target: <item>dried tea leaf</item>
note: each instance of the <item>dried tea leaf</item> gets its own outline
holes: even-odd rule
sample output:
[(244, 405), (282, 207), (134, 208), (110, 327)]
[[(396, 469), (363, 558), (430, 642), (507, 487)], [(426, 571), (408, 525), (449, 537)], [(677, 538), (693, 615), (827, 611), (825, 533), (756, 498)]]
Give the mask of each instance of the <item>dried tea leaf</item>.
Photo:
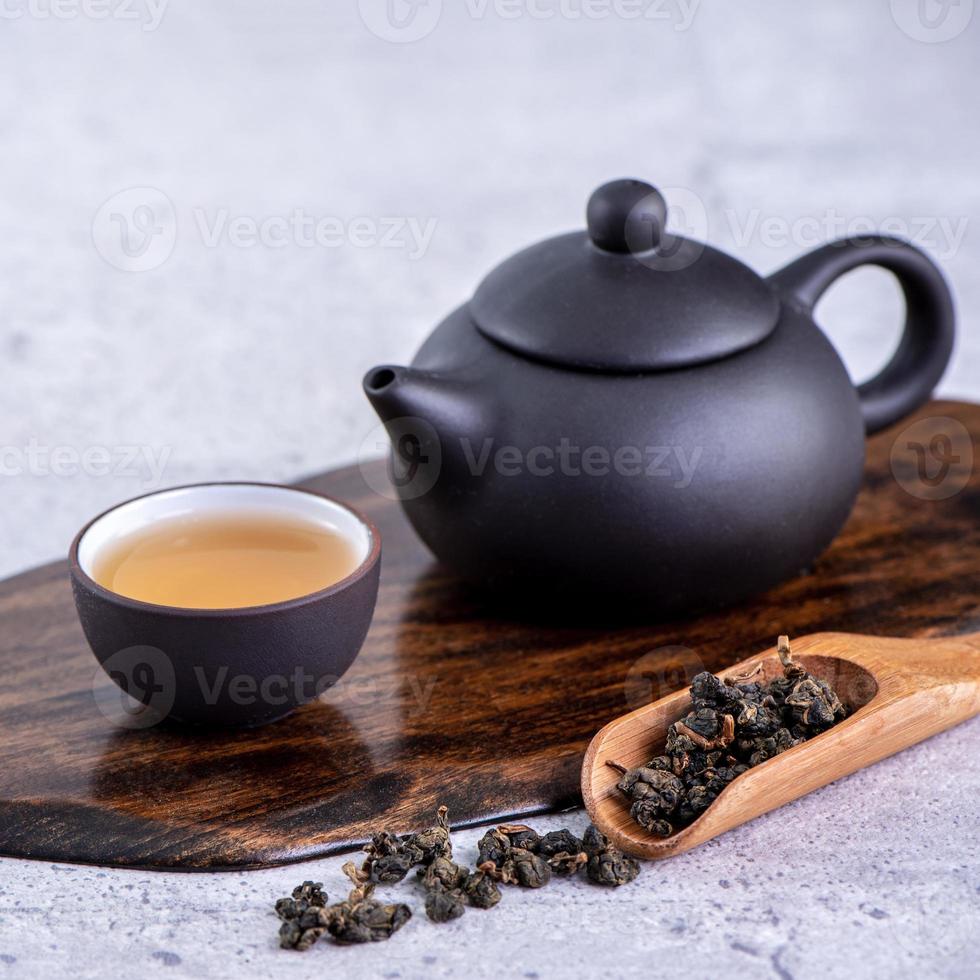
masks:
[(444, 923), (459, 918), (465, 911), (462, 893), (458, 891), (450, 891), (437, 887), (427, 891), (425, 903), (426, 916), (432, 921), (438, 923)]
[(478, 844), (478, 864), (482, 865), (488, 862), (493, 863), (497, 868), (501, 867), (506, 860), (511, 847), (509, 838), (497, 829), (493, 829), (486, 832)]
[(629, 799), (631, 819), (654, 836), (666, 837), (696, 820), (737, 776), (831, 727), (846, 716), (846, 709), (830, 685), (813, 676), (793, 660), (788, 638), (781, 635), (777, 647), (784, 675), (765, 683), (760, 677), (761, 665), (745, 676), (722, 679), (705, 671), (699, 674), (691, 682), (692, 710), (668, 728), (664, 753), (643, 766), (629, 770), (610, 762), (622, 775), (617, 787)]
[(420, 855), (418, 863), (427, 865), (437, 857), (452, 858), (452, 847), (447, 806), (440, 806), (437, 812), (437, 824), (425, 831), (409, 836), (404, 845)]
[(583, 846), (588, 857), (587, 872), (589, 879), (598, 884), (611, 887), (617, 887), (632, 881), (638, 876), (640, 869), (638, 862), (624, 854), (609, 841), (594, 825), (590, 825), (583, 838)]
[(310, 906), (300, 916), (288, 919), (282, 923), (279, 932), (280, 947), (301, 951), (305, 951), (312, 947), (326, 931), (326, 910), (320, 906)]
[(327, 930), (336, 942), (343, 944), (356, 944), (387, 940), (412, 917), (410, 908), (403, 904), (384, 904), (373, 899), (374, 884), (363, 882), (359, 870), (349, 861), (342, 868), (354, 885), (346, 901), (332, 906), (325, 910), (319, 910), (319, 914), (325, 921)]
[(472, 906), (481, 909), (490, 909), (500, 902), (502, 896), (493, 874), (488, 871), (479, 868), (468, 876), (461, 888)]
[(442, 857), (436, 857), (419, 875), (423, 886), (428, 890), (439, 888), (449, 891), (453, 891), (461, 887), (470, 872), (468, 868), (456, 864), (450, 858)]
[(536, 852), (540, 839), (539, 835), (532, 829), (525, 825), (502, 825), (497, 828), (498, 832), (507, 839), (511, 848), (520, 848)]

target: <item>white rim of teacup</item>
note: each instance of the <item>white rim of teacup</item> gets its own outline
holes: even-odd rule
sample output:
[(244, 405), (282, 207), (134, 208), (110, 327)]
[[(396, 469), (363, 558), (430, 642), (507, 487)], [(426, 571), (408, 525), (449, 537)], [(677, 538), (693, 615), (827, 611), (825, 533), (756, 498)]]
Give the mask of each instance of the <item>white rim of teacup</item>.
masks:
[[(269, 612), (303, 605), (343, 590), (365, 575), (380, 556), (380, 533), (373, 523), (348, 504), (311, 490), (275, 484), (236, 481), (193, 484), (151, 492), (116, 505), (93, 518), (77, 535), (71, 547), (69, 559), (71, 570), (91, 589), (119, 603), (136, 608), (192, 616), (234, 616)], [(90, 573), (99, 552), (114, 541), (156, 521), (176, 517), (193, 508), (195, 513), (239, 511), (243, 513), (282, 514), (302, 518), (329, 528), (353, 545), (356, 550), (357, 565), (346, 577), (321, 590), (282, 601), (254, 606), (222, 608), (195, 608), (152, 603), (122, 595), (100, 584)]]

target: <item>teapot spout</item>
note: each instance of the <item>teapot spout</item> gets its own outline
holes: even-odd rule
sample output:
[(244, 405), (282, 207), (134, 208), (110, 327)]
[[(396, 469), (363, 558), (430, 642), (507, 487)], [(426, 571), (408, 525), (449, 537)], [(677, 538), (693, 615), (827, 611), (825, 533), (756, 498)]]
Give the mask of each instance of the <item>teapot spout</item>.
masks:
[(369, 370), (363, 381), (364, 391), (381, 420), (387, 425), (402, 419), (419, 419), (442, 431), (455, 429), (467, 414), (466, 408), (473, 398), (457, 382), (442, 375), (409, 367), (382, 365)]

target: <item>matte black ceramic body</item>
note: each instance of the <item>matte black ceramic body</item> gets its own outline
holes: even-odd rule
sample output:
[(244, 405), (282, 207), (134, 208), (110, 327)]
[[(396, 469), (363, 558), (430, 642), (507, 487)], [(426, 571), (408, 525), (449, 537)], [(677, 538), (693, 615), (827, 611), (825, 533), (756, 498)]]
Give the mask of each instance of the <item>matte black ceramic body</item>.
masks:
[[(174, 489), (180, 491), (230, 487), (263, 487), (323, 499), (351, 514), (370, 537), (363, 562), (345, 579), (316, 593), (274, 604), (236, 609), (189, 609), (151, 604), (114, 594), (94, 581), (79, 560), (80, 543), (95, 523), (120, 508), (112, 508), (84, 527), (71, 546), (69, 566), (76, 607), (87, 641), (106, 672), (124, 691), (150, 708), (145, 718), (136, 718), (126, 727), (144, 727), (164, 719), (199, 726), (256, 726), (275, 720), (331, 687), (352, 664), (364, 641), (375, 608), (380, 568), (381, 542), (377, 528), (347, 505), (306, 491), (261, 484), (205, 484)], [(158, 496), (153, 493), (128, 504)]]
[[(622, 254), (636, 211), (636, 182), (617, 182), (599, 190), (589, 205), (590, 235), (565, 236), (516, 256), (487, 277), (475, 300), (451, 314), (423, 345), (410, 368), (383, 366), (367, 374), (364, 389), (393, 437), (393, 472), (406, 514), (429, 549), (469, 578), (529, 591), (588, 595), (606, 604), (627, 601), (656, 615), (734, 602), (805, 569), (831, 542), (852, 509), (862, 476), (865, 432), (881, 429), (925, 401), (949, 361), (953, 336), (952, 302), (943, 278), (929, 259), (906, 243), (880, 238), (835, 243), (810, 254), (767, 280), (710, 248), (675, 271), (651, 254)], [(812, 307), (837, 276), (866, 263), (893, 270), (905, 290), (909, 317), (899, 350), (879, 377), (855, 389), (837, 352), (813, 321)], [(644, 307), (657, 304), (657, 316), (644, 322)], [(674, 239), (682, 254), (694, 246)], [(616, 209), (624, 193), (629, 212)], [(653, 196), (654, 221), (663, 214)]]

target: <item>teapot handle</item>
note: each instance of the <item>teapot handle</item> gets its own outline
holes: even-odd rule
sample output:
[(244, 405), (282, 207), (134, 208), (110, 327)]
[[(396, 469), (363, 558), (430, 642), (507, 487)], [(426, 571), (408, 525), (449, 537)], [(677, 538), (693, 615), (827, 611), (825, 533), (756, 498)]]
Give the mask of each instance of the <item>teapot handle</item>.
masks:
[(951, 293), (940, 270), (930, 258), (906, 241), (886, 236), (841, 239), (823, 246), (803, 256), (770, 277), (770, 281), (779, 291), (795, 300), (810, 313), (825, 291), (842, 275), (863, 265), (877, 265), (893, 273), (902, 287), (907, 311), (904, 331), (895, 354), (878, 375), (857, 387), (867, 433), (871, 434), (889, 426), (925, 403), (947, 367), (953, 347), (955, 317)]

